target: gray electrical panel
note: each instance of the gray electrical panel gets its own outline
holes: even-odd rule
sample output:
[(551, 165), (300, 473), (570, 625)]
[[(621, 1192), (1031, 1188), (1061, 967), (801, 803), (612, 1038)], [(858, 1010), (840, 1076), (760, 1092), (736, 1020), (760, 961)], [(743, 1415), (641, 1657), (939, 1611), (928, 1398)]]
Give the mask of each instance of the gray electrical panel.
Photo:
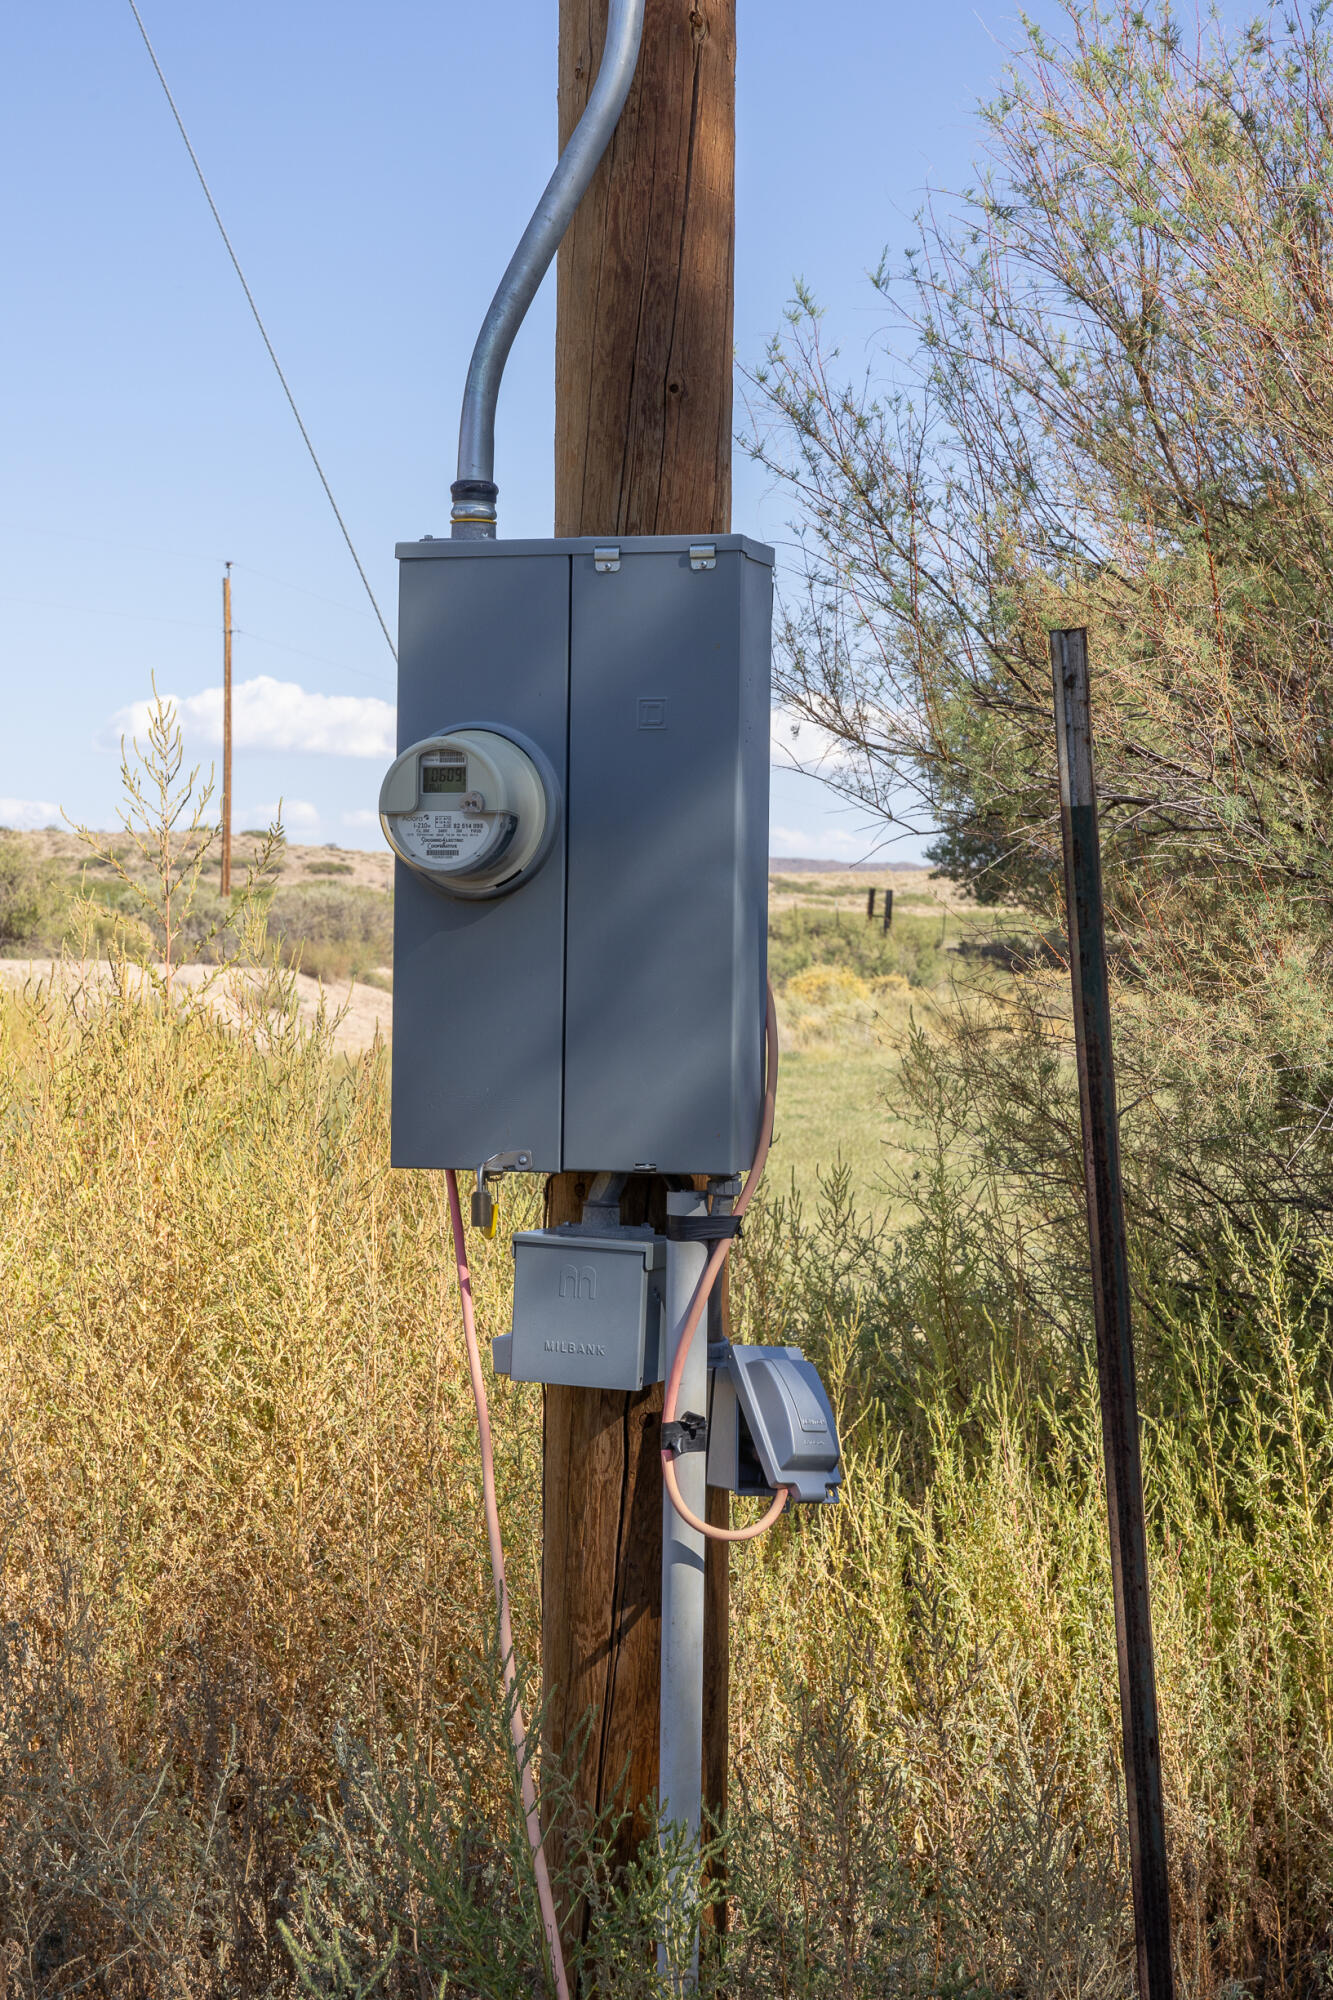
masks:
[(394, 969), (392, 1156), (396, 1166), (472, 1168), (497, 1155), (527, 1152), (533, 1169), (728, 1174), (750, 1161), (760, 1114), (766, 943), (772, 550), (733, 534), (704, 540), (670, 537), (507, 542), (429, 540), (400, 546), (399, 748), (465, 729), (498, 731), (538, 754), (554, 775), (554, 831), (540, 863), (515, 885), (468, 901), (397, 864)]

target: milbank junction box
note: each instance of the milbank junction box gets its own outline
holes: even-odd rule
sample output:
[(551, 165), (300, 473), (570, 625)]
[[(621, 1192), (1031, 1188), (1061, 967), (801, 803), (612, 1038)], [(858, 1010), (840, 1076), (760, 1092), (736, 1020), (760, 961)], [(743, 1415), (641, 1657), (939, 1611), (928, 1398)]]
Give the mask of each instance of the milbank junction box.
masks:
[(459, 791), (462, 812), (484, 801), (476, 748), (512, 740), (546, 789), (543, 848), (512, 876), (471, 895), (453, 893), (400, 860), (396, 863), (391, 1156), (396, 1167), (467, 1169), (524, 1153), (526, 1169), (730, 1175), (751, 1161), (761, 1110), (766, 960), (772, 550), (739, 535), (535, 541), (426, 540), (400, 545), (399, 753), (380, 803), (430, 831), (431, 792)]

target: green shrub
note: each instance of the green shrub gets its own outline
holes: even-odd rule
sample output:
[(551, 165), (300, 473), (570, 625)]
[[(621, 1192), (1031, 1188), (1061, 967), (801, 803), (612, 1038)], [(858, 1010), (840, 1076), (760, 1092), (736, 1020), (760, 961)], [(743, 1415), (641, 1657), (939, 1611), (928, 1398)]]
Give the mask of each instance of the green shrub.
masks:
[(269, 936), (284, 963), (321, 979), (345, 979), (387, 964), (392, 952), (392, 895), (386, 890), (334, 883), (284, 886), (275, 892), (268, 907)]
[(0, 829), (0, 954), (15, 955), (53, 946), (60, 936), (64, 908), (68, 901), (68, 890), (59, 877), (59, 868), (41, 864), (22, 838)]
[(844, 968), (868, 980), (898, 973), (914, 987), (933, 988), (944, 976), (949, 961), (940, 944), (940, 918), (897, 917), (887, 933), (878, 922), (867, 922), (860, 912), (797, 908), (773, 911), (769, 925), (769, 971), (775, 987), (813, 966)]
[[(980, 899), (1021, 904), (1033, 931), (1058, 941), (1065, 929), (1050, 656), (1051, 630), (1087, 632), (1127, 1204), (1154, 1259), (1152, 1290), (1241, 1284), (1240, 1268), (1220, 1265), (1236, 1233), (1286, 1240), (1312, 1288), (1333, 1218), (1333, 854), (1328, 716), (1333, 715), (1333, 427), (1327, 306), (1333, 278), (1333, 32), (1326, 8), (1208, 9), (1190, 34), (1169, 5), (1105, 7), (1064, 0), (1037, 24), (1026, 15), (1000, 89), (983, 111), (977, 167), (955, 197), (926, 204), (906, 253), (876, 273), (891, 331), (869, 366), (838, 362), (810, 294), (799, 296), (757, 376), (755, 452), (789, 495), (803, 571), (774, 663), (780, 695), (842, 747), (838, 781), (887, 832), (904, 806), (941, 830), (932, 858)], [(983, 1166), (1047, 1207), (1052, 1245), (1076, 1231), (1081, 1197), (1067, 1174), (1076, 1109), (1065, 991), (1019, 981), (1009, 1015), (963, 1022), (952, 1067), (991, 1146)]]

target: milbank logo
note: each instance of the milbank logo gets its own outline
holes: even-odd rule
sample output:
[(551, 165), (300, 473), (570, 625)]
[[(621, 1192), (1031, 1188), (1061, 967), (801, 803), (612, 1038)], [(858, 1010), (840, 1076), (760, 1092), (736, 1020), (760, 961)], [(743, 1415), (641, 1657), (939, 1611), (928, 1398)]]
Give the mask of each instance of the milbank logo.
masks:
[(559, 1276), (558, 1293), (560, 1299), (595, 1301), (597, 1294), (597, 1274), (595, 1266), (587, 1265), (580, 1267), (570, 1264), (563, 1268)]
[(563, 1340), (549, 1338), (544, 1341), (544, 1351), (547, 1353), (593, 1357), (605, 1357), (607, 1351), (605, 1344)]

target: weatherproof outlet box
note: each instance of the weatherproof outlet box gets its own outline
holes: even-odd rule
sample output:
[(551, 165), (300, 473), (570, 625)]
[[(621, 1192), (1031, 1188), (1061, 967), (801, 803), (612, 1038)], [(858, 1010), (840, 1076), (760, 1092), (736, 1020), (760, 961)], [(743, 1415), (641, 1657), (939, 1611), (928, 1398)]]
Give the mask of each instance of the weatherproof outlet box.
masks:
[(532, 1169), (729, 1174), (751, 1161), (761, 1109), (766, 942), (772, 551), (738, 535), (544, 541), (427, 541), (400, 545), (399, 749), (463, 729), (508, 731), (538, 752), (554, 776), (554, 828), (541, 861), (513, 886), (467, 900), (397, 864), (394, 969), (392, 1159), (400, 1167), (469, 1169), (497, 1155), (527, 1153)]
[(515, 1271), (512, 1333), (492, 1343), (496, 1370), (520, 1381), (631, 1391), (661, 1379), (663, 1291), (665, 1241), (648, 1229), (627, 1229), (604, 1233), (577, 1224), (518, 1233), (513, 1240)]
[[(725, 1362), (716, 1369), (712, 1383), (708, 1448), (708, 1483), (741, 1493), (764, 1492), (787, 1486), (799, 1502), (836, 1501), (842, 1477), (836, 1421), (818, 1372), (798, 1347), (731, 1345)], [(756, 1482), (756, 1464), (762, 1481)]]
[(747, 1497), (772, 1497), (774, 1489), (770, 1486), (757, 1453), (729, 1371), (724, 1367), (710, 1371), (706, 1469), (706, 1484)]

